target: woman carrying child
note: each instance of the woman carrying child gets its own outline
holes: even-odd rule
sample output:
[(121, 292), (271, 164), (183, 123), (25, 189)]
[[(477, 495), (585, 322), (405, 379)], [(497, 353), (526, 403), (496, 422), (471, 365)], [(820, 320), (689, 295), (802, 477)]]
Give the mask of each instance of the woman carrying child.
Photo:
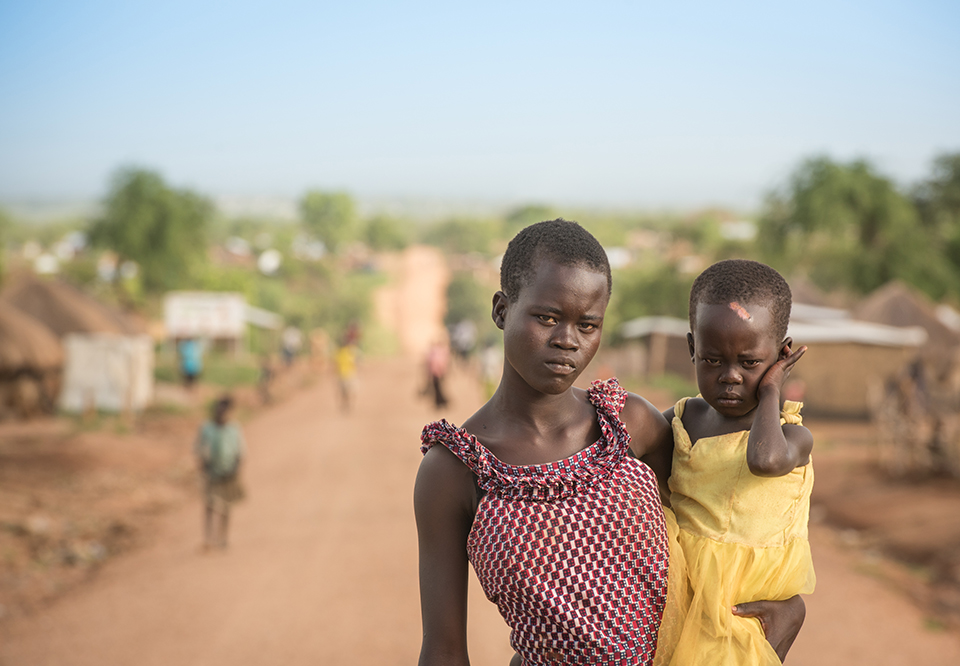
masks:
[(807, 535), (810, 494), (813, 482), (811, 432), (801, 424), (800, 404), (781, 400), (781, 390), (791, 370), (807, 348), (791, 351), (792, 340), (786, 336), (791, 307), (791, 292), (785, 280), (774, 269), (755, 261), (729, 260), (713, 264), (697, 278), (691, 290), (689, 348), (696, 372), (700, 397), (683, 399), (665, 413), (673, 427), (674, 451), (670, 481), (671, 503), (680, 527), (679, 538), (689, 572), (690, 604), (672, 663), (678, 665), (780, 664), (781, 660), (765, 638), (762, 624), (733, 616), (732, 605), (762, 599), (782, 599), (813, 592), (815, 578)]
[[(670, 544), (656, 479), (648, 463), (665, 475), (670, 462), (671, 438), (668, 422), (649, 402), (622, 389), (615, 380), (594, 383), (588, 391), (573, 385), (597, 352), (611, 287), (610, 268), (604, 251), (595, 238), (574, 222), (555, 220), (525, 228), (511, 241), (501, 264), (501, 290), (494, 295), (492, 317), (504, 335), (504, 363), (501, 381), (493, 397), (459, 428), (443, 420), (427, 425), (422, 434), (423, 457), (414, 496), (420, 548), (420, 580), (423, 633), (420, 665), (468, 665), (466, 638), (468, 573), (472, 563), (485, 593), (511, 627), (511, 644), (524, 664), (651, 664), (657, 645), (658, 633), (666, 604)], [(788, 647), (802, 622), (802, 600), (763, 606), (771, 640), (782, 649)]]

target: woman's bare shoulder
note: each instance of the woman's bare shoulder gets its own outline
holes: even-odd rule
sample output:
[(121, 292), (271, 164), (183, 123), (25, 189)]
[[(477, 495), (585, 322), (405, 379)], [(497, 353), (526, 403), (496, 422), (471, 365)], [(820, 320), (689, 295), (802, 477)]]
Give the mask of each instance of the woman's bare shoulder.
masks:
[(648, 400), (637, 394), (628, 392), (621, 415), (621, 419), (631, 437), (631, 446), (636, 456), (641, 457), (660, 448), (666, 438), (669, 438), (670, 426), (663, 414)]

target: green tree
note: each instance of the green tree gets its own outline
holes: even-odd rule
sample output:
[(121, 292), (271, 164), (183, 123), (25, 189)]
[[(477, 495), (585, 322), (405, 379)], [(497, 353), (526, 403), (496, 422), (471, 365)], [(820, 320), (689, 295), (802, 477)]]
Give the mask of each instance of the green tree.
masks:
[(157, 292), (190, 284), (197, 268), (205, 262), (207, 249), (206, 232), (213, 214), (213, 206), (205, 197), (188, 190), (179, 190), (169, 187), (158, 173), (139, 168), (123, 168), (113, 176), (103, 215), (90, 226), (90, 239), (94, 245), (108, 248), (116, 253), (120, 262), (131, 260), (139, 265), (141, 282), (145, 291)]
[(357, 217), (354, 200), (346, 192), (325, 192), (313, 189), (305, 194), (300, 203), (300, 212), (305, 227), (319, 238), (330, 252), (335, 254), (342, 243), (352, 238)]
[(506, 233), (507, 237), (511, 238), (522, 229), (532, 224), (558, 218), (553, 209), (543, 205), (526, 205), (512, 210), (505, 216)]
[(681, 272), (675, 263), (651, 263), (627, 268), (615, 272), (613, 293), (604, 321), (604, 339), (618, 342), (619, 329), (622, 324), (634, 318), (652, 316), (670, 316), (686, 319), (688, 311), (689, 293), (696, 275)]
[(482, 285), (468, 272), (458, 271), (453, 274), (447, 287), (446, 294), (447, 308), (444, 319), (445, 325), (450, 326), (464, 320), (471, 320), (480, 327), (490, 319), (493, 292)]
[(915, 188), (913, 198), (925, 228), (932, 234), (954, 269), (960, 273), (960, 153), (941, 155), (934, 160), (932, 177)]
[(0, 283), (2, 283), (4, 274), (6, 254), (6, 246), (8, 231), (11, 226), (10, 220), (6, 212), (2, 209), (0, 209)]
[(375, 216), (366, 223), (364, 230), (364, 239), (368, 246), (374, 250), (380, 251), (389, 250), (399, 250), (405, 248), (409, 242), (408, 230), (401, 222), (393, 218), (384, 216)]
[(424, 230), (423, 239), (426, 243), (440, 248), (448, 252), (465, 254), (473, 252), (490, 253), (493, 241), (500, 237), (501, 225), (497, 222), (481, 220), (454, 218), (432, 225)]
[(826, 157), (805, 161), (793, 174), (785, 189), (769, 195), (758, 229), (758, 247), (764, 260), (783, 270), (805, 272), (815, 284), (826, 289), (845, 287), (864, 294), (893, 279), (901, 279), (937, 298), (941, 297), (950, 282), (948, 265), (921, 223), (915, 207), (888, 179), (878, 174), (868, 162), (860, 160), (847, 164), (836, 163)]

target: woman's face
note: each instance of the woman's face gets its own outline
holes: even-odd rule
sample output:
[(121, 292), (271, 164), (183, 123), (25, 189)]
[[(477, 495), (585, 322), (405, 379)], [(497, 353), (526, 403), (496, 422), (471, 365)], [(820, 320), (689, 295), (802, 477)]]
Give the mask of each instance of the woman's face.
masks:
[(604, 314), (609, 298), (607, 276), (583, 265), (562, 265), (548, 258), (540, 258), (533, 279), (521, 289), (517, 301), (511, 302), (499, 291), (494, 302), (494, 319), (504, 332), (505, 374), (522, 380), (536, 391), (549, 394), (559, 394), (569, 389), (594, 357), (599, 348)]

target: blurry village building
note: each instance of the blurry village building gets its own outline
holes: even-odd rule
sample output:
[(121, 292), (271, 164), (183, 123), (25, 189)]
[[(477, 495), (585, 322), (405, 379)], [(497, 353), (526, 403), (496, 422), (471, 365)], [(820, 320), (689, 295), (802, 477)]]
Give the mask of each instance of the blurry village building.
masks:
[[(805, 415), (822, 417), (870, 419), (878, 424), (878, 451), (881, 465), (895, 475), (941, 473), (960, 477), (960, 331), (944, 322), (960, 322), (960, 315), (942, 306), (938, 308), (917, 292), (900, 283), (891, 283), (876, 291), (850, 311), (799, 302), (794, 303), (788, 332), (796, 348), (804, 344), (811, 350), (794, 369), (784, 390), (785, 398), (803, 400)], [(621, 332), (627, 343), (618, 360), (618, 374), (649, 379), (670, 373), (695, 384), (696, 379), (686, 340), (688, 321), (670, 317), (644, 317), (624, 323)]]
[(249, 343), (248, 328), (253, 327), (268, 332), (272, 338), (277, 338), (284, 319), (278, 314), (250, 305), (240, 292), (178, 291), (167, 293), (164, 299), (164, 327), (163, 336), (166, 340), (169, 353), (173, 353), (178, 342), (191, 339), (202, 340), (204, 345), (214, 345), (239, 356), (247, 352), (245, 348)]
[(77, 412), (92, 409), (108, 411), (141, 410), (151, 401), (153, 387), (154, 353), (152, 340), (146, 333), (143, 325), (98, 301), (91, 296), (67, 283), (54, 278), (46, 279), (23, 275), (12, 280), (0, 294), (0, 301), (36, 322), (57, 340), (62, 355), (59, 385), (51, 394), (44, 393), (43, 406), (49, 412), (54, 405), (66, 411)]
[(894, 476), (926, 476), (932, 474), (946, 474), (960, 479), (960, 314), (945, 305), (937, 306), (902, 283), (893, 282), (878, 290), (855, 309), (858, 318), (895, 326), (914, 325), (923, 327), (928, 338), (913, 359), (874, 390), (872, 397), (873, 417), (878, 426), (878, 447), (880, 465)]
[(63, 362), (63, 350), (59, 339), (42, 324), (13, 306), (0, 300), (0, 419), (15, 417), (25, 418), (53, 410), (61, 385)]

